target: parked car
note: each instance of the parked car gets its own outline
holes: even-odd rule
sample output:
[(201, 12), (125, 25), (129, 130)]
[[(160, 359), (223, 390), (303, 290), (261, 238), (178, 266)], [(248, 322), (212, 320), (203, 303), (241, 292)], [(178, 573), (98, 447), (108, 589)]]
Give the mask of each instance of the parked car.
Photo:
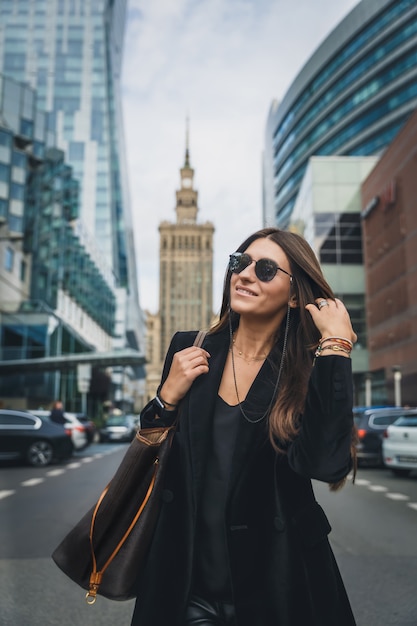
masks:
[[(64, 426), (71, 431), (72, 442), (75, 450), (81, 450), (87, 447), (89, 442), (88, 443), (87, 427), (77, 418), (75, 413), (64, 412), (65, 422)], [(50, 411), (46, 410), (31, 410), (30, 413), (41, 418), (42, 420), (50, 422)]]
[(357, 408), (353, 412), (355, 426), (356, 424), (359, 440), (357, 446), (358, 465), (362, 465), (383, 466), (382, 447), (383, 434), (386, 428), (391, 424), (403, 413), (404, 409), (400, 407), (368, 408)]
[(138, 426), (134, 416), (122, 414), (120, 415), (113, 415), (109, 417), (104, 427), (100, 429), (100, 442), (107, 442), (114, 441), (123, 442), (131, 442), (134, 438), (136, 434)]
[(89, 419), (89, 417), (82, 413), (74, 413), (70, 415), (73, 415), (77, 419), (85, 426), (86, 430), (87, 440), (88, 444), (93, 443), (97, 430), (95, 423)]
[(0, 410), (0, 459), (7, 460), (19, 459), (33, 466), (46, 466), (55, 460), (59, 461), (71, 457), (73, 450), (73, 445), (70, 431), (61, 425), (45, 421), (29, 412), (10, 410)]
[(383, 461), (386, 467), (390, 468), (395, 475), (406, 476), (410, 474), (412, 470), (417, 470), (417, 410), (406, 410), (384, 431), (382, 447), (383, 449)]

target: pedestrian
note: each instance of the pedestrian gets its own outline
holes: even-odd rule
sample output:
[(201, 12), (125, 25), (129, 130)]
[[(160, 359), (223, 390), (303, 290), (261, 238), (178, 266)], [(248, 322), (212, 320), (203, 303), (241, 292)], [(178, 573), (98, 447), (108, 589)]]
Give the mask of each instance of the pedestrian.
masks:
[(220, 318), (206, 336), (202, 349), (192, 345), (197, 332), (179, 332), (174, 335), (167, 353), (157, 397), (141, 411), (141, 428), (172, 424), (178, 415), (179, 425), (170, 454), (162, 497), (163, 503), (144, 571), (139, 578), (139, 590), (131, 625), (135, 626), (352, 626), (356, 623), (328, 538), (330, 526), (312, 491), (311, 479), (327, 482), (332, 490), (340, 489), (354, 465), (353, 395), (350, 353), (356, 338), (345, 306), (333, 293), (309, 244), (297, 234), (268, 227), (253, 234), (231, 255), (225, 279)]
[(50, 413), (50, 420), (56, 423), (61, 424), (65, 424), (65, 418), (63, 408), (63, 403), (58, 400), (53, 403), (52, 409)]

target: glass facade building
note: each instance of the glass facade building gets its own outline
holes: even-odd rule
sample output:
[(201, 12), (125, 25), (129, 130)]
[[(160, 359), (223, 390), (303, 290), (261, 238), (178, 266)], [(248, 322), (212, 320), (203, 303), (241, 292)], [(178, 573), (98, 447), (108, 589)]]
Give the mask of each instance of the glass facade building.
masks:
[[(65, 161), (63, 151), (54, 147), (55, 139), (49, 114), (36, 107), (36, 92), (29, 86), (0, 75), (0, 360), (5, 361), (48, 357), (76, 353), (110, 349), (115, 330), (116, 298), (113, 284), (88, 252), (73, 227), (79, 208), (78, 181), (74, 178), (72, 169)], [(41, 403), (58, 396), (61, 380), (57, 373), (33, 373), (16, 376), (2, 376), (0, 382), (0, 396), (9, 402), (14, 397), (30, 399), (32, 403)], [(65, 390), (72, 399), (76, 397), (76, 380), (74, 371), (65, 374)]]
[(288, 228), (301, 183), (310, 157), (338, 155), (353, 156), (380, 155), (394, 137), (417, 106), (417, 3), (413, 0), (362, 0), (330, 34), (311, 57), (297, 76), (280, 103), (273, 102), (266, 125), (263, 176), (263, 202), (264, 224)]
[(122, 341), (136, 347), (140, 344), (141, 318), (136, 270), (136, 262), (125, 165), (120, 94), (120, 80), (126, 7), (126, 0), (84, 0), (80, 2), (65, 0), (0, 0), (0, 72), (36, 89), (38, 108), (49, 112), (56, 135), (56, 145), (63, 151), (79, 185), (79, 232), (100, 251), (100, 258), (109, 266), (121, 291), (118, 302), (123, 311), (116, 316), (120, 322), (117, 334)]
[(361, 198), (361, 185), (377, 162), (379, 157), (352, 157), (340, 156), (324, 157), (310, 157), (292, 213), (289, 228), (305, 237), (315, 251), (325, 276), (332, 287), (337, 297), (343, 301), (348, 309), (357, 338), (352, 354), (355, 401), (357, 405), (365, 404), (367, 371), (369, 371), (369, 361), (365, 306), (365, 278), (362, 249), (361, 218), (362, 203)]

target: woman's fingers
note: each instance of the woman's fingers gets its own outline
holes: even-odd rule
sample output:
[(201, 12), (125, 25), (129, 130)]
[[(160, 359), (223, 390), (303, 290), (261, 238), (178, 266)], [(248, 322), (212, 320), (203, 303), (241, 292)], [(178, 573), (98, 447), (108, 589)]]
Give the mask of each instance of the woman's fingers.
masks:
[(192, 373), (197, 367), (204, 366), (208, 368), (208, 361), (210, 354), (204, 349), (196, 347), (191, 347), (176, 353), (174, 356), (172, 365), (179, 367), (184, 374)]
[(174, 355), (169, 374), (163, 386), (163, 396), (166, 401), (176, 405), (187, 392), (194, 380), (199, 376), (208, 372), (209, 368), (208, 361), (210, 354), (205, 350), (196, 346), (192, 346), (178, 352)]
[(350, 340), (354, 343), (357, 341), (357, 336), (353, 329), (348, 311), (343, 303), (340, 299), (321, 298), (317, 298), (314, 304), (309, 304), (305, 306), (311, 315), (314, 323), (320, 332), (322, 337), (333, 336), (344, 337)]

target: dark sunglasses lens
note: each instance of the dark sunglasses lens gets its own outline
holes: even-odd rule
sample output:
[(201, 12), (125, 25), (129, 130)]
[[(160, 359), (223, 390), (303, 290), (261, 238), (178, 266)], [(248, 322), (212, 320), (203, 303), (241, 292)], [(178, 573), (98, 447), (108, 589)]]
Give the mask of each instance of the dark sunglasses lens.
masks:
[(277, 274), (278, 268), (277, 264), (273, 261), (268, 259), (261, 259), (255, 263), (255, 271), (257, 278), (263, 282), (270, 282), (275, 276)]
[(241, 253), (235, 253), (230, 255), (229, 266), (229, 270), (234, 273), (238, 274), (244, 270), (253, 261), (249, 255)]

